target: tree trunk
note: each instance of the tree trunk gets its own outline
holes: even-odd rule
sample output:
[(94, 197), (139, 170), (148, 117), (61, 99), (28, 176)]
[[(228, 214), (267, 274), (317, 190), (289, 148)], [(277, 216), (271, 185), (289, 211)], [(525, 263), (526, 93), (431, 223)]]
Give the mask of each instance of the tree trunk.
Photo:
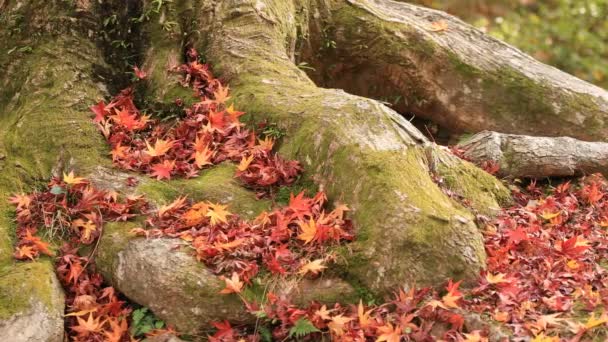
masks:
[[(150, 75), (146, 85), (144, 100), (149, 107), (171, 110), (175, 96), (191, 102), (193, 98), (166, 69), (183, 62), (185, 46), (197, 47), (231, 88), (236, 107), (248, 112), (249, 121), (271, 120), (287, 131), (278, 153), (301, 161), (306, 169), (305, 176), (324, 188), (331, 199), (349, 204), (357, 231), (357, 241), (337, 251), (339, 263), (327, 272), (333, 286), (317, 282), (293, 293), (303, 299), (339, 289), (322, 300), (353, 299), (354, 288), (381, 296), (400, 286), (442, 284), (447, 278), (472, 280), (484, 265), (485, 256), (481, 236), (475, 221), (475, 213), (491, 214), (510, 194), (497, 179), (428, 141), (413, 125), (383, 103), (337, 90), (320, 88), (294, 63), (307, 55), (320, 73), (332, 60), (341, 62), (342, 77), (335, 73), (321, 84), (342, 84), (347, 91), (376, 97), (398, 93), (408, 100), (406, 108), (457, 130), (475, 131), (504, 125), (506, 131), (525, 132), (540, 131), (603, 140), (606, 132), (606, 96), (601, 90), (541, 64), (444, 14), (390, 1), (225, 0), (221, 1), (176, 1), (167, 3), (140, 26), (141, 35), (122, 27), (136, 38), (128, 42)], [(39, 282), (30, 294), (11, 285), (29, 284), (22, 270), (29, 264), (12, 262), (12, 208), (5, 203), (8, 196), (43, 184), (51, 174), (75, 168), (80, 175), (87, 175), (99, 186), (130, 192), (120, 185), (129, 174), (111, 169), (107, 146), (91, 121), (88, 107), (125, 82), (111, 48), (97, 41), (109, 13), (92, 1), (0, 2), (0, 50), (13, 52), (0, 55), (0, 154), (0, 240), (0, 328), (34, 310), (35, 302), (44, 302), (56, 323), (64, 308), (47, 291), (55, 280), (48, 262), (40, 262)], [(128, 235), (129, 223), (108, 226), (99, 246), (97, 264), (107, 280), (134, 301), (150, 307), (160, 317), (189, 333), (199, 331), (212, 317), (203, 308), (213, 307), (219, 281), (183, 252), (172, 251), (171, 242), (135, 239)], [(144, 178), (135, 190), (159, 204), (169, 202), (182, 193), (192, 198), (230, 204), (232, 211), (248, 218), (270, 207), (270, 201), (259, 201), (233, 179), (233, 166), (223, 165), (203, 171), (197, 179), (161, 182)], [(157, 3), (130, 1), (117, 15), (120, 24)], [(434, 181), (439, 177), (453, 191), (468, 199), (470, 209), (450, 197)], [(430, 32), (422, 28), (439, 18), (449, 20), (447, 32)], [(216, 321), (240, 315), (239, 309), (228, 305), (218, 309)], [(336, 50), (331, 52), (312, 53), (328, 39), (335, 39)], [(543, 122), (569, 123), (569, 129), (542, 126)], [(363, 93), (362, 80), (377, 87), (377, 92)], [(350, 67), (367, 65), (356, 79)], [(53, 337), (61, 326), (44, 336), (48, 341), (59, 340)], [(179, 260), (180, 268), (169, 267), (168, 260)], [(168, 275), (168, 282), (153, 279), (158, 274)], [(495, 60), (488, 60), (486, 48), (497, 55)], [(501, 113), (490, 111), (494, 102)], [(375, 76), (385, 73), (390, 81)], [(444, 64), (452, 57), (455, 64)]]
[(326, 11), (319, 11), (324, 22), (315, 27), (318, 36), (311, 38), (303, 57), (314, 60), (314, 79), (322, 85), (341, 88), (351, 93), (391, 102), (398, 111), (415, 115), (433, 121), (452, 133), (472, 133), (489, 130), (507, 133), (552, 136), (569, 136), (584, 140), (608, 141), (608, 92), (548, 65), (541, 63), (511, 46), (488, 36), (458, 19), (443, 12), (391, 0), (334, 0)]

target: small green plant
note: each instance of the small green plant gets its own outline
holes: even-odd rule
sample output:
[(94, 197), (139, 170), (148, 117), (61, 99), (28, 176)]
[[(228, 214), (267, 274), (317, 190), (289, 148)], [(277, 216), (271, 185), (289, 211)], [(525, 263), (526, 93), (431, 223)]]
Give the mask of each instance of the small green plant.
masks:
[(143, 307), (133, 311), (131, 316), (132, 322), (130, 329), (131, 335), (135, 337), (143, 337), (147, 333), (153, 330), (158, 329), (163, 329), (165, 326), (165, 322), (157, 318), (148, 308)]
[(289, 331), (289, 338), (295, 337), (297, 338), (301, 338), (309, 334), (316, 332), (320, 332), (320, 330), (315, 327), (307, 318), (302, 317), (296, 321), (293, 327)]
[(280, 128), (275, 124), (267, 124), (269, 125), (265, 126), (261, 133), (262, 137), (269, 137), (275, 140), (279, 139), (286, 135), (285, 131)]

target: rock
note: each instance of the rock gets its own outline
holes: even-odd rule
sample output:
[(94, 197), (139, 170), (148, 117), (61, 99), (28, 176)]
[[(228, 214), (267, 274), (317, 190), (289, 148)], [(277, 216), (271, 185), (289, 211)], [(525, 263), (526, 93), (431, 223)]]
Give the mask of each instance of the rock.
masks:
[[(106, 279), (131, 300), (150, 308), (156, 315), (170, 325), (175, 326), (180, 333), (196, 334), (209, 328), (212, 321), (228, 320), (234, 323), (255, 323), (255, 317), (246, 311), (240, 299), (235, 295), (222, 295), (218, 293), (225, 287), (225, 282), (215, 275), (189, 253), (187, 243), (177, 239), (160, 238), (156, 239), (132, 238), (127, 232), (134, 227), (135, 223), (113, 223), (107, 225), (98, 249), (96, 264)], [(359, 299), (354, 288), (341, 279), (327, 276), (315, 280), (307, 279), (299, 282), (295, 280), (265, 279), (245, 291), (244, 295), (249, 299), (261, 300), (268, 291), (290, 298), (295, 302), (303, 304), (313, 300), (331, 304), (338, 302), (355, 302)]]
[(172, 334), (164, 334), (147, 338), (142, 342), (183, 342), (183, 340), (179, 338)]
[[(104, 236), (105, 241), (100, 244), (97, 266), (117, 289), (130, 299), (151, 309), (156, 315), (167, 323), (176, 327), (178, 331), (185, 333), (196, 333), (202, 328), (208, 328), (211, 321), (229, 320), (233, 322), (248, 322), (253, 318), (245, 311), (238, 297), (218, 294), (225, 287), (225, 283), (209, 271), (205, 266), (184, 250), (175, 250), (186, 245), (178, 239), (133, 239), (126, 243), (123, 248), (107, 248), (113, 243)], [(116, 251), (112, 255), (108, 255), (109, 250)]]
[(64, 333), (64, 322), (63, 318), (65, 298), (60, 284), (54, 272), (52, 263), (46, 260), (41, 260), (36, 262), (15, 264), (7, 267), (0, 271), (0, 308), (0, 335), (3, 341), (20, 342), (62, 342)]

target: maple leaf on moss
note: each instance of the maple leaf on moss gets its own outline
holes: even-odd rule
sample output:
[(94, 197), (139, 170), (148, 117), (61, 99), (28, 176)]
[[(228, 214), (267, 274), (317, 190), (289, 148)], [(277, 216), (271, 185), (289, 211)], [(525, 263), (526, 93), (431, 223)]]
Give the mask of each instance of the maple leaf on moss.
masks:
[(194, 155), (195, 163), (197, 167), (201, 168), (207, 165), (213, 165), (212, 159), (215, 155), (216, 151), (209, 149), (206, 147), (201, 151), (195, 151)]
[(240, 281), (239, 275), (235, 272), (234, 271), (231, 277), (232, 278), (229, 278), (223, 277), (224, 282), (225, 280), (226, 287), (219, 292), (222, 294), (239, 293), (242, 291), (244, 284), (242, 281)]
[(217, 90), (212, 94), (214, 94), (214, 98), (216, 102), (222, 104), (226, 102), (230, 97), (228, 94), (229, 94), (229, 86), (223, 87), (221, 83), (217, 82)]
[(25, 209), (29, 207), (31, 203), (32, 198), (28, 195), (22, 194), (16, 194), (9, 198), (9, 202), (15, 205), (18, 210), (21, 209)]
[(28, 229), (25, 236), (21, 241), (33, 244), (38, 252), (40, 252), (49, 256), (54, 256), (54, 253), (50, 250), (49, 249), (49, 243), (42, 241), (40, 237), (33, 235), (32, 234), (30, 230)]
[(94, 122), (99, 123), (105, 120), (106, 115), (106, 106), (104, 102), (102, 101), (101, 100), (98, 104), (93, 106), (89, 107), (91, 110), (95, 115)]
[(327, 268), (327, 266), (323, 265), (324, 259), (317, 259), (303, 265), (298, 272), (300, 274), (305, 275), (308, 273), (312, 273), (310, 274), (316, 275), (323, 270)]
[(263, 139), (258, 139), (258, 147), (263, 150), (267, 151), (271, 151), (274, 145), (274, 141), (271, 137), (267, 136)]
[(234, 109), (234, 104), (231, 104), (230, 106), (226, 108), (226, 112), (228, 113), (230, 121), (234, 126), (239, 127), (242, 125), (240, 121), (239, 117), (245, 114), (245, 112), (238, 111)]
[(242, 172), (246, 171), (249, 167), (255, 156), (251, 155), (247, 157), (243, 156), (238, 166), (237, 165), (237, 170)]
[(175, 167), (175, 160), (165, 160), (161, 163), (158, 163), (151, 166), (151, 170), (152, 170), (151, 176), (155, 176), (157, 180), (167, 179), (171, 179), (171, 174)]
[(82, 184), (86, 182), (84, 178), (80, 177), (75, 177), (73, 170), (72, 172), (71, 170), (69, 174), (63, 173), (63, 181), (67, 184), (71, 185)]
[(23, 260), (27, 259), (34, 260), (38, 255), (37, 249), (36, 251), (33, 246), (23, 245), (24, 246), (17, 247), (14, 254), (14, 257), (19, 260)]
[(161, 206), (158, 210), (157, 215), (161, 218), (167, 214), (178, 210), (184, 207), (184, 206), (186, 202), (187, 196), (181, 196), (177, 198), (174, 201), (167, 205)]

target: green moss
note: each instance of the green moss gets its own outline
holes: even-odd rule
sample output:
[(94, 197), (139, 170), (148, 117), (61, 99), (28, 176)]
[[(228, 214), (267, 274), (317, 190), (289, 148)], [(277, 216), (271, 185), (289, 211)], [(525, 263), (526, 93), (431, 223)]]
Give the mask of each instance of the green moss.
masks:
[(243, 217), (248, 218), (254, 217), (265, 210), (269, 210), (271, 206), (270, 200), (258, 200), (253, 192), (246, 189), (234, 178), (235, 166), (229, 163), (224, 163), (200, 172), (200, 176), (192, 179), (178, 179), (167, 181), (146, 180), (138, 187), (138, 191), (144, 194), (150, 199), (160, 204), (166, 204), (172, 201), (180, 195), (186, 195), (194, 201), (207, 201), (228, 204), (230, 211), (238, 214)]
[(437, 169), (438, 174), (442, 177), (447, 188), (464, 197), (477, 211), (486, 215), (494, 215), (499, 210), (501, 206), (509, 204), (512, 199), (510, 192), (499, 180), (468, 162), (463, 161), (455, 165), (439, 165)]
[[(479, 70), (470, 63), (463, 60), (454, 53), (447, 50), (445, 57), (455, 74), (462, 79), (462, 83), (479, 85), (471, 92), (482, 94), (484, 109), (490, 116), (488, 120), (490, 124), (499, 127), (511, 127), (516, 122), (524, 122), (531, 127), (545, 127), (547, 135), (567, 135), (585, 138), (592, 137), (603, 141), (602, 131), (607, 128), (600, 118), (603, 112), (599, 107), (594, 97), (588, 94), (569, 92), (556, 92), (554, 88), (541, 81), (535, 81), (518, 70), (502, 67), (495, 70)], [(573, 128), (572, 123), (579, 119), (575, 118), (576, 113), (584, 114), (586, 118), (582, 124), (577, 122), (577, 126), (585, 127), (584, 132), (579, 128)], [(552, 103), (559, 104), (559, 108)], [(526, 128), (519, 129), (525, 132)]]
[(11, 266), (7, 266), (0, 270), (0, 319), (6, 319), (17, 313), (21, 312), (27, 308), (35, 301), (40, 301), (50, 309), (64, 304), (56, 301), (58, 295), (53, 293), (54, 286), (51, 282), (51, 278), (55, 276), (52, 263), (48, 260), (40, 260), (35, 262), (19, 262)]

